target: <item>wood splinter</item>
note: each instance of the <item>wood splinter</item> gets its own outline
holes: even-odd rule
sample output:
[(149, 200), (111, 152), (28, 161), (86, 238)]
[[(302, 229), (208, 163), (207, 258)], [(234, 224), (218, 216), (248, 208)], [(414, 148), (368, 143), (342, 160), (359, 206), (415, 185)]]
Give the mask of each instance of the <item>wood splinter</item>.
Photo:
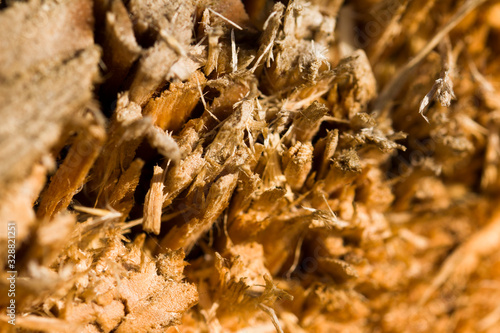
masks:
[(154, 173), (153, 177), (151, 181), (151, 186), (146, 196), (145, 201), (144, 208), (143, 229), (144, 231), (153, 233), (157, 235), (160, 233), (163, 198), (164, 179), (165, 177), (164, 169), (159, 166), (154, 166)]

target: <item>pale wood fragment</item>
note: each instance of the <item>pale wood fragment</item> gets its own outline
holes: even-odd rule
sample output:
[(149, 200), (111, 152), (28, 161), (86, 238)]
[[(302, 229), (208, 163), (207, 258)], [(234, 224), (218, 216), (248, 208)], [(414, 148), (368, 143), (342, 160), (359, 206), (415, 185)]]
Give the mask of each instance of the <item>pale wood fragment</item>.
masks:
[(165, 172), (160, 166), (155, 166), (154, 169), (153, 177), (151, 180), (151, 186), (146, 196), (144, 206), (143, 230), (147, 232), (151, 232), (157, 235), (160, 233), (161, 223), (162, 208), (163, 198), (163, 192), (164, 184)]

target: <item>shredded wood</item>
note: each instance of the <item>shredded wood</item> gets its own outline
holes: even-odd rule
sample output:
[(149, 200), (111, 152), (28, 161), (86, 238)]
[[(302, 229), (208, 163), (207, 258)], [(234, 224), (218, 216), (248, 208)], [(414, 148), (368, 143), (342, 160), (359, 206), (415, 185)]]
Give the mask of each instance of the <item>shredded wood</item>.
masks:
[(0, 2), (0, 328), (0, 332), (280, 332), (498, 332), (500, 325), (500, 118), (499, 1), (476, 0), (451, 1), (343, 0), (177, 0), (151, 1), (29, 0)]

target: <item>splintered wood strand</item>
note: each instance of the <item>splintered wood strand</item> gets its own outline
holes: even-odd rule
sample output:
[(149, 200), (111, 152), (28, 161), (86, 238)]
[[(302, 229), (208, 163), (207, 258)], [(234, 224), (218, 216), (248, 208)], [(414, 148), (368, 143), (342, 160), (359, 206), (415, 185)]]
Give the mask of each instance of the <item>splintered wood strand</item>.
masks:
[[(267, 55), (267, 58), (270, 60), (272, 56), (272, 48), (274, 44), (277, 37), (283, 14), (285, 8), (282, 3), (278, 2), (274, 6), (272, 11), (264, 25), (265, 30), (261, 38), (261, 45), (258, 51), (255, 63), (250, 71), (254, 72), (261, 63), (262, 59)], [(268, 68), (270, 64), (270, 61), (268, 61)]]
[(170, 135), (160, 128), (156, 126), (152, 126), (147, 129), (146, 136), (151, 146), (157, 149), (159, 153), (163, 155), (166, 158), (174, 163), (178, 162), (180, 158), (180, 152), (179, 147), (175, 141)]
[(163, 83), (171, 67), (178, 59), (176, 52), (169, 47), (164, 41), (158, 42), (151, 48), (146, 51), (144, 56), (141, 57), (136, 74), (130, 88), (130, 100), (142, 106), (146, 104), (148, 100), (153, 94), (156, 89)]
[(297, 191), (301, 189), (312, 167), (313, 148), (311, 144), (303, 144), (301, 145), (295, 146), (290, 149), (285, 156), (289, 159), (285, 167), (284, 173), (288, 183), (291, 186), (292, 190)]
[(338, 129), (334, 129), (336, 130), (331, 131), (327, 134), (325, 146), (323, 153), (322, 162), (318, 176), (320, 180), (325, 177), (329, 169), (330, 164), (338, 145), (339, 137), (339, 133)]
[(206, 78), (201, 72), (197, 71), (191, 77), (187, 83), (172, 83), (168, 90), (164, 91), (159, 97), (150, 100), (143, 111), (143, 115), (152, 117), (154, 124), (164, 130), (174, 131), (178, 131), (187, 119), (197, 104), (202, 93), (201, 90), (205, 87)]
[(162, 241), (162, 246), (173, 249), (190, 249), (202, 234), (203, 234), (210, 228), (217, 218), (229, 204), (229, 200), (237, 184), (238, 174), (230, 174), (220, 178), (211, 186), (203, 207), (200, 212), (195, 215), (195, 217), (188, 221), (180, 227), (174, 227), (165, 237)]
[(136, 159), (131, 163), (129, 167), (120, 177), (117, 184), (113, 189), (112, 195), (109, 200), (109, 205), (115, 209), (123, 214), (123, 216), (127, 216), (134, 204), (134, 199), (133, 195), (137, 186), (139, 183), (141, 172), (144, 165), (144, 161), (140, 159)]
[(163, 203), (163, 207), (168, 207), (181, 191), (182, 191), (188, 187), (195, 177), (201, 170), (204, 166), (206, 162), (202, 157), (203, 150), (201, 145), (196, 148), (194, 152), (188, 156), (179, 163), (173, 166), (168, 172), (165, 184), (165, 198)]
[(312, 103), (307, 109), (298, 112), (294, 119), (292, 124), (296, 140), (302, 142), (306, 142), (311, 141), (314, 135), (316, 134), (323, 119), (323, 117), (327, 115), (329, 111), (327, 107), (317, 102)]
[(81, 130), (77, 138), (70, 149), (63, 163), (52, 178), (48, 187), (42, 195), (40, 199), (40, 205), (37, 211), (38, 218), (50, 218), (56, 213), (66, 208), (70, 203), (73, 197), (82, 186), (89, 171), (96, 159), (99, 153), (105, 138), (105, 134), (104, 129), (97, 125), (91, 125), (90, 128)]
[(164, 171), (160, 166), (155, 166), (154, 169), (153, 177), (151, 181), (151, 186), (146, 196), (144, 206), (143, 229), (144, 231), (153, 233), (157, 235), (160, 233), (161, 224), (162, 206), (163, 201), (164, 175)]

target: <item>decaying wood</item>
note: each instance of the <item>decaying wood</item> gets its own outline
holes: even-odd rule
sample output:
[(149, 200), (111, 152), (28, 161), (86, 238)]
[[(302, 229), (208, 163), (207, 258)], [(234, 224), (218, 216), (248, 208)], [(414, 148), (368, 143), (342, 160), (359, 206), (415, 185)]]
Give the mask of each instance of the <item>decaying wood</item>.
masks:
[(498, 196), (500, 192), (500, 116), (498, 40), (500, 26), (496, 20), (500, 7), (495, 1), (297, 0), (284, 1), (264, 0), (129, 0), (31, 0), (0, 3), (0, 264), (0, 332), (12, 332), (6, 308), (10, 303), (7, 262), (8, 222), (16, 222), (16, 327), (26, 332), (470, 332), (496, 332), (499, 324), (500, 273)]

